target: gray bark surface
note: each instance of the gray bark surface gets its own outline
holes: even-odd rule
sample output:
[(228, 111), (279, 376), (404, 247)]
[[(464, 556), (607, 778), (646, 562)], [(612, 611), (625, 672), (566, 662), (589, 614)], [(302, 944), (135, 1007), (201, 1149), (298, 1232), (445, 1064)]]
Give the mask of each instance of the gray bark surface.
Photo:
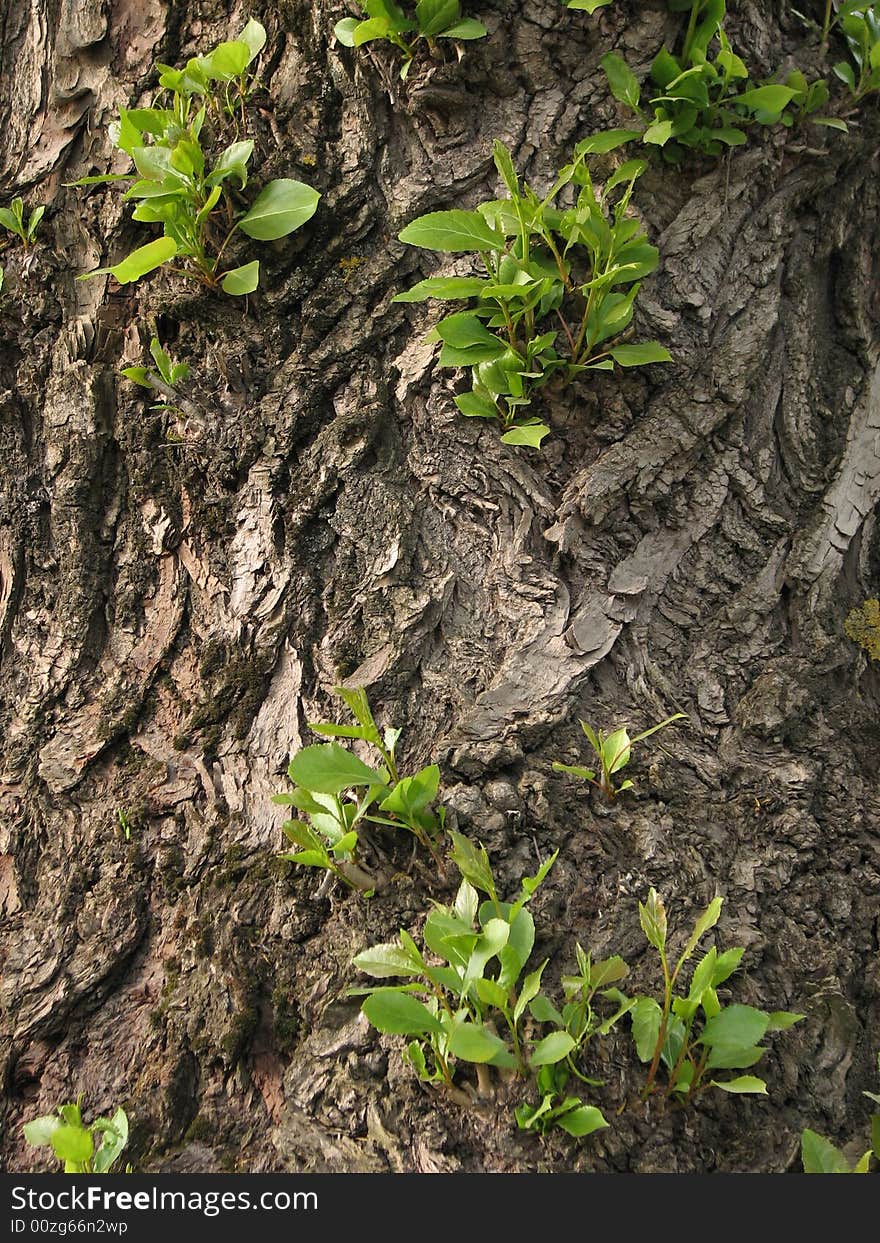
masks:
[[(28, 259), (10, 245), (0, 315), (0, 1065), (4, 1089), (1, 1153), (7, 1169), (46, 1169), (45, 1156), (23, 1146), (21, 1122), (83, 1092), (88, 1113), (124, 1103), (134, 1123), (134, 1160), (144, 1170), (783, 1170), (795, 1167), (803, 1125), (843, 1142), (865, 1133), (880, 1037), (879, 674), (842, 632), (848, 610), (879, 590), (878, 111), (866, 104), (848, 136), (808, 127), (764, 132), (726, 160), (650, 169), (636, 202), (662, 262), (640, 297), (639, 331), (669, 344), (675, 364), (586, 382), (552, 399), (544, 454), (513, 450), (453, 407), (454, 379), (423, 340), (437, 308), (391, 304), (390, 297), (435, 268), (395, 236), (417, 213), (477, 203), (497, 192), (490, 145), (500, 137), (538, 190), (586, 133), (622, 122), (597, 63), (614, 46), (641, 72), (677, 23), (662, 3), (620, 3), (590, 19), (549, 0), (474, 3), (491, 37), (417, 66), (403, 88), (386, 53), (338, 49), (330, 36), (342, 4), (167, 5), (160, 0), (2, 0), (0, 29), (0, 194), (48, 204), (40, 244)], [(719, 941), (748, 947), (735, 1000), (808, 1014), (766, 1060), (769, 1100), (707, 1099), (691, 1113), (632, 1105), (642, 1073), (623, 1037), (598, 1056), (596, 1098), (614, 1125), (582, 1144), (518, 1134), (505, 1091), (469, 1110), (426, 1090), (358, 1014), (351, 955), (418, 922), (438, 890), (428, 868), (385, 840), (387, 885), (367, 903), (277, 861), (282, 814), (269, 800), (340, 679), (366, 686), (380, 721), (401, 726), (409, 762), (440, 761), (453, 823), (485, 844), (508, 882), (558, 846), (561, 855), (534, 910), (554, 978), (572, 965), (574, 942), (627, 957), (639, 985), (657, 982), (638, 927), (637, 902), (654, 884), (681, 930), (717, 891), (726, 897)], [(74, 277), (149, 240), (112, 189), (76, 190), (63, 183), (111, 167), (108, 125), (122, 106), (151, 100), (153, 59), (177, 63), (235, 33), (252, 12), (270, 31), (255, 116), (259, 178), (298, 176), (324, 194), (315, 220), (289, 240), (259, 247), (264, 287), (246, 306), (160, 274), (133, 287)], [(553, 759), (584, 763), (577, 720), (642, 729), (679, 709), (691, 720), (652, 739), (631, 765), (637, 789), (608, 812), (550, 767)], [(757, 75), (819, 56), (787, 4), (732, 3), (728, 30)], [(118, 369), (141, 361), (150, 321), (194, 374), (181, 444)], [(136, 826), (127, 842), (117, 808)]]

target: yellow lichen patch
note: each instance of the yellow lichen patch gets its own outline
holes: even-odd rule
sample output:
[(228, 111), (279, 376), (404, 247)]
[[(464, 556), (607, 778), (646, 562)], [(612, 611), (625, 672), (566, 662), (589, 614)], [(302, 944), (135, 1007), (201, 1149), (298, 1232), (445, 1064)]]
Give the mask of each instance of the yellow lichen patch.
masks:
[(352, 275), (355, 270), (365, 262), (364, 258), (359, 256), (353, 256), (351, 257), (344, 257), (339, 260), (338, 266), (342, 274), (345, 279)]
[(865, 649), (872, 660), (880, 660), (880, 602), (876, 599), (867, 599), (862, 606), (852, 610), (843, 624), (846, 635)]

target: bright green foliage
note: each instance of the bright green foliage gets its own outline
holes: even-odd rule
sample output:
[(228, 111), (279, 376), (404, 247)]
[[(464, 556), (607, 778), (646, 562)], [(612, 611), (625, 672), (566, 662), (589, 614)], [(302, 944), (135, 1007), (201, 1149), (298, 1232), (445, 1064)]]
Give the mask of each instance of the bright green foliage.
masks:
[(12, 201), (11, 208), (0, 208), (0, 224), (20, 239), (25, 250), (34, 242), (38, 227), (45, 211), (45, 207), (41, 205), (35, 208), (26, 223), (24, 217), (24, 205), (21, 197), (15, 197)]
[[(643, 161), (628, 161), (610, 176), (601, 190), (594, 185), (586, 161), (591, 154), (609, 152), (637, 135), (632, 131), (611, 131), (590, 137), (577, 146), (573, 161), (561, 170), (549, 193), (541, 200), (529, 186), (521, 187), (508, 149), (496, 141), (494, 160), (508, 197), (481, 204), (476, 211), (440, 211), (418, 218), (400, 232), (402, 242), (446, 253), (474, 253), (485, 276), (428, 278), (394, 299), (402, 303), (434, 299), (472, 302), (472, 309), (442, 318), (428, 338), (442, 342), (440, 366), (471, 368), (471, 388), (454, 399), (462, 414), (496, 421), (506, 444), (538, 446), (550, 430), (541, 419), (527, 413), (534, 392), (554, 376), (569, 380), (586, 371), (605, 371), (671, 360), (667, 350), (655, 342), (624, 344), (642, 279), (657, 267), (659, 254), (628, 210), (634, 185), (646, 166)], [(573, 206), (556, 205), (562, 190), (577, 187)]]
[(438, 765), (430, 765), (407, 777), (399, 776), (395, 753), (401, 731), (390, 727), (381, 732), (374, 719), (364, 689), (336, 688), (334, 692), (346, 702), (356, 724), (310, 723), (312, 731), (332, 738), (361, 739), (374, 748), (380, 758), (376, 767), (370, 767), (336, 741), (307, 747), (295, 754), (287, 771), (296, 790), (273, 796), (273, 803), (296, 808), (306, 819), (291, 819), (282, 826), (286, 837), (299, 848), (279, 857), (299, 864), (327, 870), (353, 887), (361, 887), (357, 878), (366, 875), (357, 868), (358, 828), (365, 822), (409, 831), (434, 856), (434, 839), (443, 831), (445, 808), (432, 809), (438, 793), (440, 775)]
[(867, 1150), (852, 1168), (843, 1152), (828, 1140), (810, 1129), (804, 1129), (801, 1138), (801, 1152), (803, 1169), (805, 1174), (865, 1174), (870, 1172), (870, 1165), (873, 1149)]
[(834, 72), (848, 87), (855, 100), (859, 101), (880, 90), (880, 4), (848, 3), (840, 5), (837, 15), (837, 24), (847, 43), (852, 63), (844, 61), (834, 65)]
[[(826, 1139), (810, 1129), (806, 1129), (802, 1132), (801, 1143), (803, 1168), (805, 1173), (870, 1173), (871, 1157), (880, 1160), (880, 1111), (871, 1116), (871, 1144), (852, 1168), (843, 1152)], [(880, 1094), (866, 1091), (863, 1095), (880, 1106)], [(876, 1064), (880, 1074), (880, 1054)]]
[(484, 25), (475, 19), (463, 17), (460, 3), (456, 0), (419, 0), (414, 6), (410, 5), (412, 16), (392, 0), (363, 0), (359, 6), (366, 15), (365, 19), (347, 18), (335, 24), (334, 33), (338, 41), (346, 47), (358, 47), (375, 40), (385, 40), (403, 52), (403, 63), (399, 74), (402, 79), (406, 78), (413, 62), (419, 40), (424, 39), (432, 46), (435, 39), (475, 40), (488, 34)]
[(76, 1103), (60, 1106), (56, 1114), (39, 1117), (23, 1126), (25, 1140), (31, 1147), (50, 1147), (63, 1166), (66, 1173), (109, 1173), (128, 1142), (129, 1127), (127, 1116), (122, 1108), (117, 1108), (111, 1118), (98, 1118), (88, 1126), (84, 1124), (80, 1109), (81, 1097)]
[(613, 801), (622, 792), (633, 787), (632, 780), (626, 780), (615, 786), (614, 776), (630, 762), (632, 747), (678, 719), (686, 719), (686, 713), (677, 713), (633, 738), (629, 737), (626, 727), (619, 728), (606, 736), (601, 730), (596, 731), (582, 719), (581, 727), (598, 761), (598, 769), (594, 770), (578, 766), (570, 766), (557, 761), (553, 763), (554, 770), (569, 773), (593, 785), (602, 792), (609, 801)]
[(876, 599), (867, 599), (862, 606), (851, 610), (844, 623), (844, 629), (847, 636), (862, 647), (872, 660), (880, 660), (880, 602)]
[[(171, 397), (177, 385), (189, 376), (190, 369), (187, 363), (174, 363), (160, 344), (158, 338), (154, 336), (150, 344), (150, 352), (156, 368), (135, 366), (122, 369), (120, 373), (139, 386), (152, 390), (157, 390), (167, 397)], [(153, 405), (151, 409), (165, 411), (176, 411), (180, 408), (173, 403), (164, 402)]]
[(766, 1050), (760, 1043), (768, 1033), (788, 1029), (805, 1016), (782, 1011), (769, 1013), (744, 1005), (722, 1005), (717, 990), (737, 969), (745, 949), (735, 948), (719, 954), (714, 945), (695, 966), (687, 992), (674, 992), (683, 966), (692, 956), (701, 938), (719, 921), (723, 899), (717, 896), (698, 919), (674, 968), (667, 957), (667, 916), (662, 900), (652, 887), (645, 904), (639, 904), (640, 923), (647, 940), (659, 953), (663, 978), (662, 1004), (651, 996), (638, 996), (630, 1012), (633, 1038), (640, 1061), (650, 1064), (642, 1099), (659, 1089), (655, 1079), (661, 1064), (666, 1075), (665, 1095), (688, 1099), (712, 1087), (734, 1094), (766, 1094), (766, 1082), (750, 1074), (718, 1079), (717, 1072), (749, 1069), (762, 1058)]
[(652, 113), (646, 113), (640, 84), (622, 57), (613, 52), (604, 55), (602, 62), (613, 96), (640, 116), (642, 142), (662, 148), (665, 160), (678, 163), (690, 149), (711, 156), (746, 142), (746, 128), (753, 125), (793, 124), (796, 119), (807, 117), (814, 122), (846, 129), (845, 124), (834, 118), (815, 115), (828, 99), (827, 86), (819, 81), (809, 85), (803, 75), (795, 71), (785, 83), (752, 84), (745, 62), (733, 51), (722, 27), (726, 0), (668, 0), (672, 11), (690, 11), (682, 52), (677, 58), (664, 45), (653, 61), (650, 74), (653, 92), (648, 99)]
[(593, 14), (599, 9), (614, 3), (614, 0), (564, 0), (564, 2), (569, 9), (576, 10), (585, 11), (589, 14)]
[[(76, 185), (131, 181), (124, 198), (138, 202), (132, 219), (162, 226), (163, 236), (135, 250), (119, 263), (87, 273), (82, 278), (111, 273), (121, 285), (135, 281), (164, 264), (172, 264), (175, 271), (236, 297), (255, 291), (259, 280), (259, 262), (255, 260), (232, 268), (223, 267), (223, 254), (238, 231), (260, 241), (280, 239), (298, 229), (314, 214), (320, 195), (310, 187), (292, 179), (278, 179), (265, 185), (247, 212), (240, 213), (229, 187), (244, 191), (248, 184), (248, 165), (254, 152), (254, 141), (242, 138), (246, 121), (244, 105), (250, 87), (246, 69), (265, 43), (264, 27), (251, 19), (237, 40), (220, 44), (210, 55), (193, 58), (182, 71), (159, 65), (159, 84), (171, 95), (167, 106), (121, 110), (116, 140), (119, 149), (131, 158), (135, 171), (128, 174), (82, 178)], [(215, 155), (212, 136), (218, 136), (231, 117), (237, 137)]]
[[(603, 987), (625, 977), (628, 969), (619, 957), (596, 963), (577, 946), (578, 974), (563, 979), (565, 1002), (560, 1012), (540, 988), (547, 961), (525, 974), (535, 941), (535, 922), (527, 906), (555, 861), (556, 853), (543, 863), (534, 876), (521, 878), (519, 895), (513, 903), (500, 901), (485, 849), (453, 831), (453, 860), (464, 877), (452, 906), (436, 904), (423, 926), (426, 956), (404, 930), (396, 942), (377, 945), (355, 956), (354, 965), (375, 979), (404, 978), (407, 983), (350, 990), (354, 996), (367, 994), (362, 1009), (371, 1024), (381, 1032), (411, 1037), (404, 1056), (423, 1081), (452, 1086), (458, 1062), (516, 1070), (521, 1077), (534, 1073), (542, 1102), (535, 1107), (523, 1103), (515, 1112), (520, 1126), (542, 1131), (554, 1123), (573, 1135), (585, 1135), (607, 1124), (598, 1110), (565, 1093), (571, 1076), (584, 1079), (575, 1063), (592, 1035), (607, 1033), (632, 1005), (618, 990)], [(616, 1004), (611, 1016), (601, 1021), (592, 1008), (597, 993)]]

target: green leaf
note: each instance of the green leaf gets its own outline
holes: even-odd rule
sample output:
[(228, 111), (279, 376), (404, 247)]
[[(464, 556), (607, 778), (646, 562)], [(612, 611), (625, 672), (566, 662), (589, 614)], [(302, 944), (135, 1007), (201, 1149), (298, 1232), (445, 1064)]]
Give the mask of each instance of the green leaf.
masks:
[(565, 1023), (563, 1017), (546, 996), (540, 994), (530, 1003), (529, 1010), (533, 1018), (538, 1022), (551, 1022), (561, 1026)]
[(553, 761), (552, 767), (554, 771), (559, 771), (568, 773), (589, 782), (595, 781), (596, 777), (595, 771), (583, 767), (567, 765), (557, 761)]
[(633, 1036), (639, 1060), (645, 1063), (651, 1062), (657, 1045), (662, 1017), (661, 1007), (653, 998), (639, 997), (630, 1012)]
[(23, 1130), (25, 1139), (30, 1146), (41, 1147), (49, 1145), (53, 1134), (62, 1124), (61, 1119), (56, 1115), (44, 1115), (24, 1124)]
[(338, 42), (344, 46), (349, 47), (355, 47), (354, 37), (354, 33), (359, 23), (357, 19), (352, 17), (341, 20), (334, 26), (334, 35)]
[(478, 296), (487, 285), (486, 279), (471, 277), (436, 277), (423, 280), (407, 291), (396, 295), (391, 301), (397, 303), (414, 303), (433, 298), (440, 300), (462, 300)]
[(497, 898), (494, 879), (486, 850), (481, 844), (478, 848), (468, 839), (454, 830), (449, 831), (453, 846), (450, 856), (464, 878), (473, 886), (493, 899)]
[(751, 1067), (761, 1060), (766, 1052), (762, 1046), (740, 1047), (728, 1045), (719, 1045), (712, 1048), (707, 1063), (708, 1068), (713, 1070), (722, 1069), (745, 1069)]
[(298, 181), (289, 179), (279, 179), (268, 183), (244, 218), (238, 222), (238, 228), (249, 236), (258, 240), (274, 240), (287, 235), (299, 228), (313, 216), (321, 195), (310, 187)]
[(439, 787), (440, 771), (438, 765), (430, 765), (411, 777), (401, 779), (380, 805), (380, 809), (397, 816), (406, 822), (413, 822), (428, 806), (436, 797)]
[(481, 1002), (501, 1010), (506, 1009), (508, 997), (507, 992), (494, 980), (487, 978), (480, 978), (475, 981), (476, 992)]
[(91, 1132), (81, 1125), (71, 1125), (67, 1123), (61, 1123), (53, 1132), (50, 1138), (50, 1143), (57, 1157), (66, 1163), (79, 1165), (90, 1161), (94, 1151), (94, 1144)]
[(410, 994), (393, 989), (379, 989), (368, 997), (363, 1004), (362, 1010), (369, 1022), (381, 1032), (389, 1034), (400, 1034), (414, 1036), (431, 1033), (439, 1034), (442, 1030), (441, 1025), (425, 1006)]
[(106, 274), (113, 275), (120, 285), (134, 282), (171, 259), (177, 254), (177, 243), (171, 237), (162, 237), (135, 250), (119, 263), (111, 267), (98, 269), (78, 276), (80, 280)]
[(797, 92), (789, 87), (778, 85), (769, 85), (748, 90), (736, 97), (736, 104), (745, 106), (754, 111), (765, 111), (769, 113), (781, 112), (791, 101)]
[(503, 434), (500, 438), (502, 443), (517, 446), (525, 446), (539, 449), (544, 438), (550, 434), (550, 427), (538, 420), (529, 423), (516, 426)]
[(698, 1041), (710, 1048), (725, 1047), (735, 1049), (744, 1049), (757, 1045), (767, 1031), (769, 1020), (769, 1014), (749, 1006), (735, 1004), (726, 1007), (716, 1016), (707, 1022)]
[(635, 345), (626, 345), (618, 346), (610, 350), (611, 357), (621, 366), (628, 367), (640, 366), (654, 363), (673, 362), (672, 357), (668, 350), (656, 342), (646, 342)]
[(252, 55), (248, 44), (239, 40), (222, 42), (207, 56), (200, 58), (202, 68), (210, 77), (223, 82), (229, 82), (241, 77), (250, 62)]
[(476, 890), (469, 884), (467, 880), (463, 880), (457, 892), (453, 909), (458, 918), (471, 927), (476, 918), (478, 903), (478, 896)]
[(557, 1031), (549, 1034), (536, 1044), (529, 1060), (532, 1067), (556, 1064), (568, 1055), (576, 1046), (576, 1042), (568, 1032), (562, 1031)]
[(364, 764), (358, 757), (338, 744), (332, 743), (311, 745), (298, 752), (289, 763), (288, 774), (293, 782), (317, 793), (337, 794), (353, 786), (384, 786), (387, 781), (387, 774), (378, 772)]
[(420, 975), (424, 964), (420, 955), (416, 957), (401, 945), (396, 943), (381, 943), (371, 947), (355, 956), (352, 961), (355, 967), (374, 978), (383, 978)]
[(460, 7), (459, 0), (418, 0), (415, 9), (416, 21), (419, 32), (423, 37), (433, 38), (455, 21), (460, 14)]
[(487, 28), (474, 18), (466, 18), (441, 32), (441, 37), (464, 40), (472, 40), (484, 37), (487, 33)]
[(518, 1024), (526, 1008), (537, 996), (540, 990), (541, 978), (549, 959), (545, 959), (542, 965), (524, 979), (514, 1010), (514, 1023)]
[(515, 1063), (504, 1042), (496, 1035), (485, 1028), (470, 1022), (465, 1022), (455, 1026), (449, 1038), (449, 1051), (459, 1058), (472, 1063), (486, 1064), (490, 1063), (501, 1066), (513, 1066)]
[(492, 400), (472, 391), (458, 395), (454, 399), (455, 404), (464, 416), (471, 417), (497, 418), (500, 413), (498, 408)]
[(136, 384), (151, 390), (154, 386), (148, 378), (149, 373), (147, 368), (139, 366), (135, 366), (121, 369), (119, 373)]
[(502, 249), (505, 243), (504, 235), (491, 227), (480, 213), (475, 211), (452, 210), (430, 213), (418, 218), (401, 231), (398, 238), (404, 243), (428, 249), (451, 253), (471, 251), (488, 251)]
[(129, 1128), (127, 1116), (121, 1108), (117, 1108), (111, 1119), (98, 1118), (93, 1125), (92, 1130), (102, 1132), (102, 1141), (95, 1155), (93, 1162), (95, 1173), (106, 1173), (121, 1154), (128, 1142)]
[(735, 947), (718, 955), (715, 965), (712, 978), (712, 987), (716, 988), (733, 974), (737, 969), (745, 951), (743, 947)]
[(614, 150), (627, 143), (642, 138), (640, 132), (624, 129), (613, 129), (605, 131), (601, 131), (579, 142), (575, 148), (575, 156), (581, 156), (587, 154), (604, 154)]
[(210, 186), (216, 186), (229, 176), (237, 177), (240, 189), (245, 189), (248, 180), (247, 165), (252, 155), (254, 145), (252, 140), (231, 143), (220, 155), (205, 182)]
[(614, 0), (566, 0), (566, 7), (572, 10), (581, 11), (585, 11), (592, 16), (599, 8), (612, 4)]
[[(724, 898), (716, 896), (697, 920), (693, 930), (686, 944), (679, 960), (680, 965), (689, 959), (703, 935), (709, 930), (716, 925), (720, 917)], [(707, 986), (711, 982), (711, 977), (706, 982)]]
[(459, 312), (448, 316), (438, 322), (435, 330), (441, 340), (459, 350), (470, 350), (476, 347), (485, 347), (488, 359), (505, 352), (505, 345), (487, 329), (477, 315), (471, 312)]
[(770, 1013), (767, 1029), (767, 1033), (787, 1030), (805, 1018), (804, 1014), (780, 1011)]
[(639, 82), (622, 57), (610, 51), (602, 57), (600, 63), (607, 76), (611, 92), (617, 100), (627, 105), (634, 110), (638, 110), (641, 92)]
[(509, 193), (514, 199), (518, 199), (520, 192), (518, 179), (510, 152), (502, 142), (495, 140), (493, 147), (493, 154), (495, 165), (502, 180)]
[(766, 1085), (764, 1081), (758, 1078), (750, 1076), (741, 1076), (735, 1079), (723, 1082), (712, 1080), (709, 1085), (732, 1094), (756, 1094), (767, 1095)]
[(234, 296), (242, 296), (254, 292), (258, 286), (260, 269), (259, 261), (255, 260), (247, 264), (230, 270), (226, 272), (221, 283), (223, 291)]
[(654, 888), (651, 888), (645, 905), (639, 904), (639, 913), (641, 926), (649, 943), (659, 950), (662, 954), (665, 950), (667, 931), (667, 919), (664, 904)]
[(266, 31), (260, 22), (255, 19), (251, 18), (238, 36), (237, 41), (246, 44), (249, 50), (249, 62), (253, 61), (265, 45), (267, 38)]
[(649, 125), (642, 136), (645, 143), (662, 147), (672, 138), (675, 132), (675, 125), (671, 120), (659, 119)]
[(573, 1137), (582, 1138), (600, 1129), (608, 1127), (608, 1123), (598, 1108), (591, 1106), (581, 1106), (566, 1113), (556, 1120), (556, 1125)]

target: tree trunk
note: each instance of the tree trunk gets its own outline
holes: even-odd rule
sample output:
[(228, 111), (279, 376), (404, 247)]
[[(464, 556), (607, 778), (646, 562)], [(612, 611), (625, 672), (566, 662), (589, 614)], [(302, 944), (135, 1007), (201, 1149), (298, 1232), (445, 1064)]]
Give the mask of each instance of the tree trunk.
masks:
[[(0, 518), (0, 912), (3, 918), (0, 1056), (6, 1099), (1, 1153), (8, 1169), (48, 1168), (44, 1152), (25, 1148), (20, 1123), (82, 1093), (89, 1115), (123, 1103), (133, 1121), (132, 1161), (142, 1170), (783, 1170), (795, 1167), (803, 1125), (843, 1141), (864, 1133), (880, 1035), (878, 673), (842, 631), (848, 610), (879, 590), (880, 376), (877, 345), (878, 115), (869, 101), (846, 135), (810, 126), (764, 129), (726, 159), (651, 166), (635, 197), (662, 264), (639, 297), (639, 328), (670, 346), (675, 365), (584, 380), (553, 401), (544, 452), (507, 448), (483, 421), (461, 418), (426, 334), (436, 310), (389, 301), (431, 268), (423, 253), (395, 241), (401, 226), (423, 211), (472, 206), (497, 192), (491, 140), (501, 138), (539, 193), (587, 133), (623, 123), (597, 62), (615, 47), (642, 73), (681, 23), (661, 2), (622, 1), (590, 18), (550, 0), (492, 0), (469, 8), (489, 26), (488, 39), (417, 60), (406, 86), (383, 48), (340, 49), (331, 37), (342, 3), (168, 4), (160, 0), (4, 0), (0, 57), (0, 195), (48, 205), (33, 255), (9, 245), (0, 308), (3, 491)], [(690, 1112), (633, 1105), (643, 1074), (624, 1037), (601, 1046), (594, 1097), (614, 1125), (582, 1144), (516, 1132), (506, 1089), (470, 1110), (418, 1085), (394, 1038), (380, 1038), (359, 1015), (351, 955), (418, 922), (443, 885), (390, 842), (389, 884), (367, 902), (277, 859), (282, 814), (269, 800), (340, 680), (366, 687), (380, 721), (401, 726), (408, 760), (440, 763), (452, 822), (485, 845), (507, 885), (558, 846), (559, 858), (536, 904), (537, 960), (551, 955), (553, 976), (573, 965), (574, 943), (626, 956), (640, 985), (657, 984), (636, 908), (653, 884), (681, 932), (716, 892), (726, 896), (718, 943), (747, 949), (734, 1000), (807, 1013), (807, 1020), (778, 1040), (765, 1065), (771, 1099), (706, 1098)], [(152, 99), (154, 58), (174, 65), (234, 34), (252, 14), (269, 29), (255, 105), (256, 177), (297, 176), (323, 193), (315, 219), (292, 238), (260, 247), (264, 288), (244, 303), (161, 274), (126, 287), (75, 276), (150, 240), (114, 188), (70, 189), (65, 183), (112, 167), (109, 127), (120, 107)], [(550, 765), (585, 762), (578, 720), (643, 729), (679, 709), (691, 718), (633, 753), (634, 790), (608, 812)], [(730, 5), (729, 34), (755, 75), (819, 65), (819, 49), (786, 3)], [(173, 354), (193, 366), (189, 419), (154, 411), (118, 369), (141, 361), (154, 324)]]

